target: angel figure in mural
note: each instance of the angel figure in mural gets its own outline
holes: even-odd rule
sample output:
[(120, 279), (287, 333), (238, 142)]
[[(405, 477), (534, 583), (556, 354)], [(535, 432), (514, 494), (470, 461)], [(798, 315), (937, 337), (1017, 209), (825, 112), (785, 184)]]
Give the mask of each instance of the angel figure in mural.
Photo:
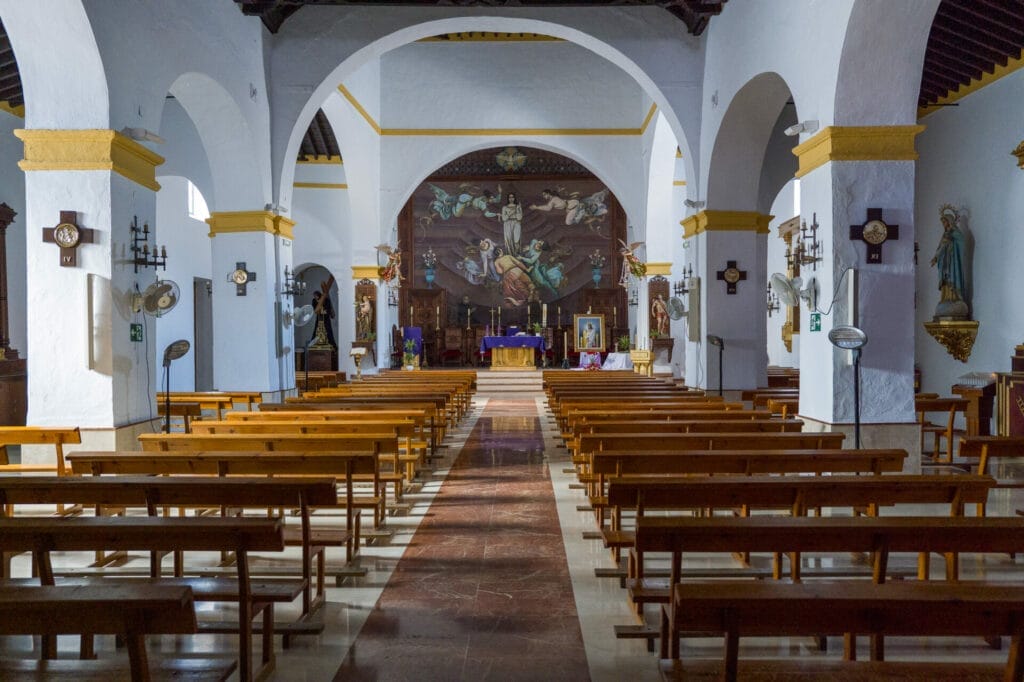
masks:
[(473, 258), (473, 254), (467, 250), (467, 254), (460, 260), (455, 263), (456, 270), (472, 285), (479, 285), (485, 282), (485, 275), (481, 270), (481, 265)]
[(939, 281), (940, 299), (935, 312), (935, 317), (958, 318), (966, 318), (969, 312), (966, 300), (966, 286), (962, 260), (965, 249), (965, 234), (961, 228), (963, 217), (956, 208), (949, 204), (944, 204), (940, 210), (940, 218), (943, 229), (935, 254), (929, 263), (938, 269)]
[(429, 204), (429, 212), (445, 220), (462, 217), (466, 209), (471, 207), (481, 212), (485, 217), (492, 218), (498, 217), (498, 213), (491, 209), (490, 204), (500, 204), (502, 197), (501, 185), (498, 186), (496, 195), (486, 188), (480, 191), (475, 187), (465, 184), (461, 185), (457, 194), (450, 194), (444, 189), (431, 183), (427, 183), (435, 197)]
[(539, 290), (546, 290), (552, 294), (556, 294), (563, 281), (563, 263), (545, 264), (541, 262), (541, 255), (551, 249), (545, 240), (533, 239), (525, 250), (520, 254), (519, 258), (535, 286)]
[(395, 288), (400, 287), (404, 278), (401, 273), (401, 252), (399, 246), (392, 247), (387, 244), (380, 244), (375, 247), (378, 252), (378, 264), (380, 261), (380, 254), (387, 255), (387, 263), (378, 267), (378, 274), (385, 285)]
[(500, 220), (502, 221), (506, 253), (508, 255), (515, 255), (519, 253), (521, 248), (521, 223), (523, 216), (523, 208), (514, 192), (509, 192), (506, 196), (506, 202), (501, 209)]
[(646, 264), (641, 261), (634, 253), (644, 246), (644, 242), (635, 242), (627, 244), (620, 239), (619, 241), (622, 246), (620, 252), (623, 256), (623, 264), (622, 273), (619, 282), (620, 286), (628, 286), (631, 277), (640, 278), (646, 275)]
[(579, 192), (574, 192), (567, 198), (561, 196), (561, 190), (545, 189), (540, 192), (545, 203), (541, 204), (531, 204), (530, 209), (548, 212), (557, 210), (565, 212), (565, 225), (576, 225), (584, 222), (592, 229), (598, 229), (608, 211), (605, 201), (609, 190), (604, 189), (585, 197), (581, 198)]
[(494, 263), (496, 258), (501, 252), (491, 239), (485, 238), (480, 240), (478, 247), (479, 248), (480, 264), (481, 270), (485, 278), (488, 277), (494, 281), (500, 281), (500, 277), (496, 271)]

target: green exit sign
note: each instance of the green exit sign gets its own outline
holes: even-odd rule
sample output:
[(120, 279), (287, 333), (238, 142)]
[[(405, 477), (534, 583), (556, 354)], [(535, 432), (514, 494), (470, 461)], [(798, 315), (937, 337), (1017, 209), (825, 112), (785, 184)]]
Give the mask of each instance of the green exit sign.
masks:
[(820, 313), (811, 313), (809, 323), (809, 330), (812, 332), (817, 332), (821, 331), (821, 317)]
[(138, 323), (131, 323), (130, 326), (130, 338), (131, 342), (143, 342), (143, 325)]

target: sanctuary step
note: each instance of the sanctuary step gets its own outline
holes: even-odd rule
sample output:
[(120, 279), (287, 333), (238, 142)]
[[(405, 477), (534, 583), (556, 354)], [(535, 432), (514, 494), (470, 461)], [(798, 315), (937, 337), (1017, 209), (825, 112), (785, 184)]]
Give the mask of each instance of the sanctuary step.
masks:
[(477, 372), (477, 393), (481, 395), (494, 396), (506, 395), (510, 393), (522, 394), (527, 393), (543, 393), (543, 380), (541, 372), (493, 372), (484, 370)]

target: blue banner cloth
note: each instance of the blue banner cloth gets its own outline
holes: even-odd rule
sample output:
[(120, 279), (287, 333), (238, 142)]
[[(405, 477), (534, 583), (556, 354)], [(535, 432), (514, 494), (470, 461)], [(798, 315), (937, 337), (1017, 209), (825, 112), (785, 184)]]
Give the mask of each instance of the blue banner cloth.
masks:
[(412, 339), (415, 344), (414, 354), (422, 357), (422, 348), (423, 344), (422, 337), (422, 329), (419, 327), (405, 327), (403, 331), (403, 353), (405, 350), (405, 341)]
[(480, 352), (482, 353), (497, 347), (528, 347), (538, 349), (542, 354), (545, 350), (544, 337), (528, 336), (484, 336), (481, 341)]

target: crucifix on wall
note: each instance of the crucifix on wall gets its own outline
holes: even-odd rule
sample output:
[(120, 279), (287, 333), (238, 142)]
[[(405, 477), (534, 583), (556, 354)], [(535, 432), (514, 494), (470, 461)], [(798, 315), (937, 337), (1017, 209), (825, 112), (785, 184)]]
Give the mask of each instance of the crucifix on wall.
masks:
[(727, 285), (727, 294), (732, 295), (737, 294), (737, 282), (746, 280), (747, 276), (747, 271), (738, 270), (737, 261), (730, 260), (726, 262), (726, 269), (717, 272), (717, 279), (721, 281), (725, 281)]
[(58, 224), (54, 227), (42, 229), (42, 237), (45, 242), (57, 244), (60, 248), (59, 266), (64, 267), (75, 267), (77, 263), (77, 248), (81, 243), (94, 243), (94, 230), (80, 227), (77, 223), (77, 211), (60, 211), (60, 219)]
[(252, 281), (256, 281), (256, 273), (248, 270), (245, 262), (237, 262), (236, 267), (228, 276), (228, 281), (236, 284), (236, 296), (245, 296), (247, 293), (247, 284)]
[(866, 220), (862, 225), (850, 225), (850, 240), (862, 240), (867, 246), (867, 263), (882, 263), (882, 246), (887, 240), (899, 240), (899, 225), (887, 225), (882, 218), (882, 208), (868, 208)]

